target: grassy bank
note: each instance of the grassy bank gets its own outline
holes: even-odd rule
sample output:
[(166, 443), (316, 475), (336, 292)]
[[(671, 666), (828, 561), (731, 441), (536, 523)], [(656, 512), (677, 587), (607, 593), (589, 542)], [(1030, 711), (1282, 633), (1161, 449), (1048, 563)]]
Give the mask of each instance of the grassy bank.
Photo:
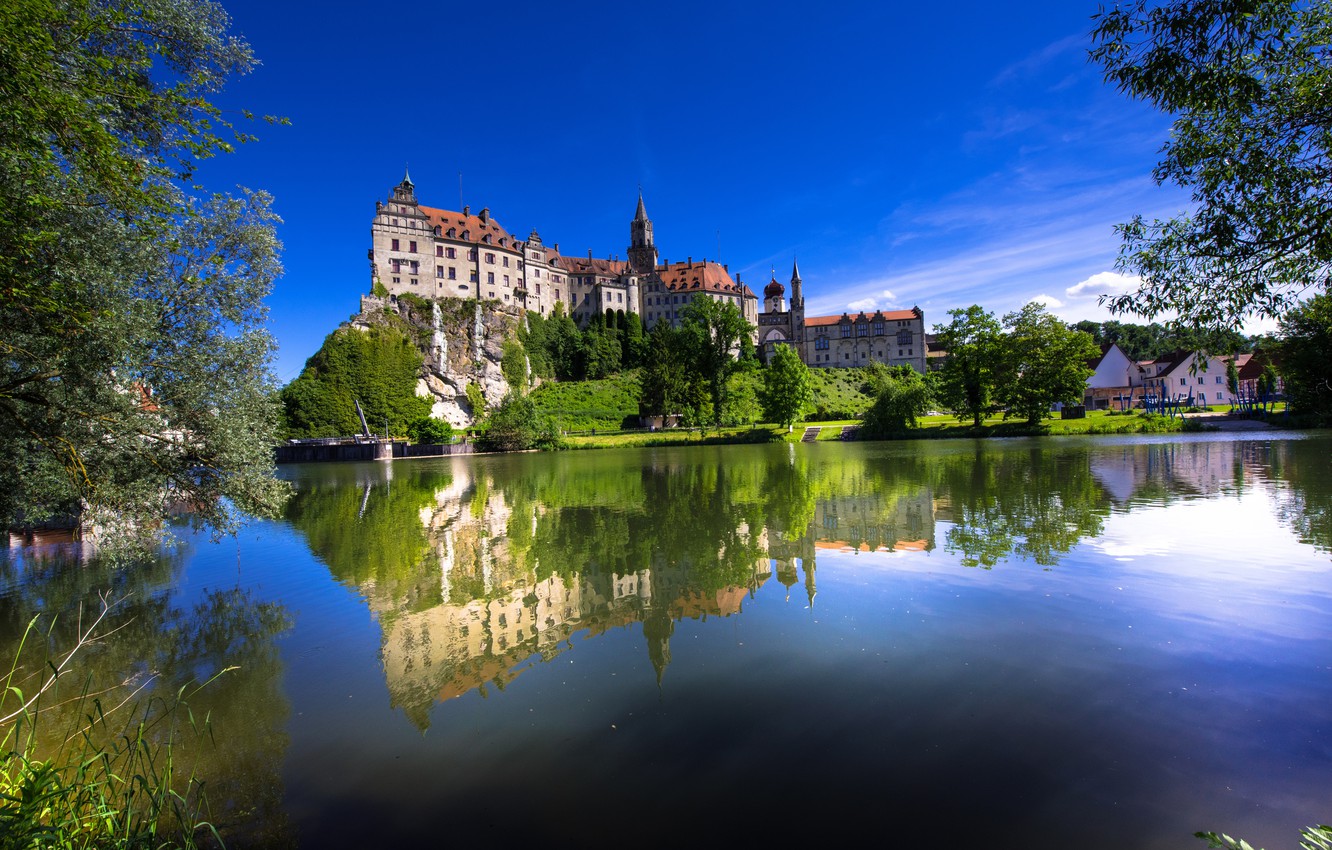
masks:
[[(891, 439), (957, 439), (1183, 432), (1212, 430), (1203, 420), (1164, 417), (1136, 412), (1119, 416), (1099, 411), (1088, 413), (1087, 418), (1067, 420), (1048, 418), (1033, 426), (1025, 422), (997, 417), (986, 419), (979, 428), (958, 421), (949, 414), (924, 417), (918, 426)], [(632, 431), (566, 437), (566, 445), (573, 449), (742, 443), (800, 442), (807, 428), (818, 427), (817, 442), (841, 441), (844, 426), (859, 426), (858, 420), (837, 420), (826, 422), (810, 422), (797, 424), (790, 433), (779, 426), (764, 424), (731, 428), (675, 429), (654, 432)]]

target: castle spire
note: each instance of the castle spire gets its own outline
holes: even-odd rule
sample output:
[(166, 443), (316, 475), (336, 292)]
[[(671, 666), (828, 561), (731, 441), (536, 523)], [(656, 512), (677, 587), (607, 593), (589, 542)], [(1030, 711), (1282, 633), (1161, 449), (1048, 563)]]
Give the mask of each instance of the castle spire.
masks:
[(636, 213), (633, 221), (649, 221), (646, 213), (640, 186), (638, 197)]
[(407, 185), (414, 186), (414, 184), (410, 176), (408, 165), (404, 165), (404, 174), (403, 183)]
[(801, 279), (798, 267), (798, 261), (793, 258), (793, 267), (791, 280), (793, 284), (794, 283), (801, 280)]

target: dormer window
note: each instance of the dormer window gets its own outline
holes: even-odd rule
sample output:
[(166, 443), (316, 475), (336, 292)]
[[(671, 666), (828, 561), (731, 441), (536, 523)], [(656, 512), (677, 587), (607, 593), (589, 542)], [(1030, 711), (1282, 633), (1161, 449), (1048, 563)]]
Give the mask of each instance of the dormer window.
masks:
[(456, 228), (449, 228), (447, 232), (447, 236), (451, 238), (456, 237)]
[(470, 239), (470, 230), (463, 230), (461, 234), (461, 238), (465, 240)]

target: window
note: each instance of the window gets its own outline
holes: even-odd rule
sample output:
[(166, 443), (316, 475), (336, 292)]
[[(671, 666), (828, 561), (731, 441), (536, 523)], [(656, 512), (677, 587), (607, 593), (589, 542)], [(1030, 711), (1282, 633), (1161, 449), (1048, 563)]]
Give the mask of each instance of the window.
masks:
[(400, 246), (399, 239), (393, 238), (391, 241), (391, 250), (396, 251), (400, 250)]
[(1186, 379), (1182, 376), (1179, 380), (1180, 385), (1185, 385), (1186, 383)]
[(441, 279), (444, 275), (444, 270), (443, 266), (437, 265), (436, 268), (436, 277)]
[[(559, 289), (556, 289), (554, 294), (557, 301), (561, 297)], [(540, 293), (540, 284), (537, 284), (537, 292)]]
[(1217, 392), (1216, 394), (1216, 398), (1219, 402), (1223, 399), (1223, 395), (1221, 392)]
[(906, 330), (900, 330), (897, 335), (897, 344), (900, 346), (904, 346), (910, 344), (912, 340), (912, 335), (910, 331)]
[(829, 340), (825, 337), (818, 337), (815, 341), (815, 350), (827, 350), (829, 347)]
[(410, 285), (415, 286), (418, 284), (418, 280), (415, 278), (411, 278), (410, 281)]
[(503, 281), (506, 286), (508, 286), (510, 282), (510, 278), (508, 274), (504, 275), (503, 276)]
[(868, 337), (869, 326), (866, 324), (861, 324), (856, 326), (856, 337)]
[(487, 280), (488, 284), (495, 284), (495, 272), (487, 272)]
[(450, 267), (447, 275), (448, 279), (452, 280), (456, 280), (456, 268)]
[[(535, 293), (539, 296), (541, 293), (541, 288), (540, 284), (535, 284)], [(559, 296), (558, 289), (555, 294), (557, 299)], [(507, 281), (507, 276), (506, 279)]]
[(436, 257), (444, 257), (444, 246), (436, 246)]
[(536, 278), (540, 278), (541, 274), (541, 270), (536, 268), (533, 272), (534, 277)]
[(475, 270), (471, 270), (469, 273), (469, 278), (470, 282), (474, 283), (478, 282), (478, 272)]
[(1203, 385), (1205, 384), (1205, 380), (1202, 376), (1198, 378), (1198, 383), (1199, 385)]
[(502, 258), (502, 263), (504, 267), (508, 268), (510, 265), (510, 258), (506, 256)]
[(1221, 375), (1217, 375), (1215, 381), (1218, 385), (1223, 383), (1223, 378)]
[(495, 253), (487, 252), (485, 256), (485, 262), (488, 264), (495, 264)]
[(417, 251), (417, 241), (409, 241), (409, 252), (416, 253)]
[(456, 249), (452, 247), (445, 248), (445, 257), (451, 259), (456, 259)]
[(396, 284), (400, 283), (400, 277), (396, 276), (392, 278), (392, 283)]
[(874, 333), (876, 336), (880, 336), (884, 335), (884, 326), (882, 322), (874, 322)]
[(841, 337), (845, 338), (849, 338), (851, 335), (851, 324), (846, 324), (841, 326)]
[(469, 249), (467, 259), (471, 261), (476, 261), (478, 256), (477, 249), (473, 248)]

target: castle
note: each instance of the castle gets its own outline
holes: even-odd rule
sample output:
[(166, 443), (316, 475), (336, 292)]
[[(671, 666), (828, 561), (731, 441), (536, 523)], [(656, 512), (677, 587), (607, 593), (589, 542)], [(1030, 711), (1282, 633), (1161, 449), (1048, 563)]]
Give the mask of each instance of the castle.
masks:
[(419, 205), (410, 175), (406, 173), (387, 201), (377, 201), (369, 256), (373, 283), (383, 286), (390, 295), (414, 294), (424, 298), (477, 298), (550, 317), (558, 304), (581, 325), (605, 311), (637, 314), (647, 330), (662, 321), (677, 326), (685, 307), (698, 296), (734, 303), (746, 320), (758, 328), (755, 341), (765, 361), (776, 345), (792, 345), (810, 367), (862, 366), (874, 361), (925, 370), (924, 318), (919, 308), (868, 314), (806, 317), (798, 267), (793, 267), (791, 304), (787, 309), (784, 287), (774, 279), (764, 289), (764, 312), (760, 315), (757, 295), (723, 264), (709, 260), (659, 263), (653, 228), (640, 195), (631, 225), (627, 259), (562, 256), (557, 242), (547, 247), (534, 229), (525, 241), (512, 236), (483, 208), (474, 216), (467, 205), (458, 213)]

